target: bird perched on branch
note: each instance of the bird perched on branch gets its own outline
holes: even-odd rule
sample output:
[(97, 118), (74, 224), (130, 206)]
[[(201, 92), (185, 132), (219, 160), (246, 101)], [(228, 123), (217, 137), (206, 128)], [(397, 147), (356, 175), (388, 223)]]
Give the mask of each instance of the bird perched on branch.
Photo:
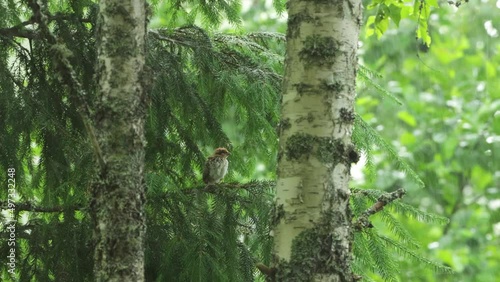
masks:
[(208, 158), (205, 164), (203, 175), (203, 179), (204, 183), (209, 184), (214, 184), (219, 182), (226, 175), (228, 168), (228, 162), (227, 158), (231, 153), (225, 148), (217, 148), (214, 152), (214, 154)]

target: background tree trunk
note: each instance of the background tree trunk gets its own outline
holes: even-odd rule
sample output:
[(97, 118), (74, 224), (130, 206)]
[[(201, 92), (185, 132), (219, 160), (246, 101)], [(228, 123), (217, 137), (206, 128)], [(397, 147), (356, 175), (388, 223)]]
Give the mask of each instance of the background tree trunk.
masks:
[(355, 83), (357, 62), (357, 49), (362, 9), (361, 0), (317, 1), (291, 0), (288, 5), (287, 51), (281, 117), (280, 147), (274, 235), (274, 247), (277, 271), (276, 275), (277, 281), (354, 281), (350, 266), (352, 258), (351, 249), (352, 242), (351, 217), (349, 205), (349, 190), (350, 164), (357, 161), (358, 156), (351, 142), (351, 136), (354, 118)]
[(145, 56), (146, 14), (146, 3), (142, 0), (100, 0), (97, 36), (98, 58), (97, 72), (98, 86), (98, 99), (95, 105), (96, 110), (94, 118), (96, 130), (96, 137), (100, 150), (100, 165), (97, 178), (93, 185), (93, 198), (91, 209), (94, 221), (95, 259), (94, 269), (96, 281), (144, 281), (144, 238), (145, 228), (144, 205), (145, 200), (144, 167), (145, 140), (144, 133), (145, 109), (143, 84)]

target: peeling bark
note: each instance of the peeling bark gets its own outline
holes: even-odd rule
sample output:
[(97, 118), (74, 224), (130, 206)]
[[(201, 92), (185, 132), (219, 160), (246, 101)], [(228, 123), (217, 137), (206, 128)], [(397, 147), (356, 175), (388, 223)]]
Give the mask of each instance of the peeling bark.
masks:
[(354, 281), (351, 266), (352, 255), (351, 251), (352, 239), (351, 214), (349, 204), (349, 188), (350, 166), (358, 157), (351, 140), (354, 117), (355, 82), (357, 63), (357, 49), (362, 9), (361, 0), (289, 0), (288, 7), (287, 51), (281, 117), (280, 145), (275, 220), (276, 225), (273, 230), (276, 274), (276, 281)]
[(95, 259), (94, 270), (96, 281), (144, 281), (144, 242), (145, 225), (144, 204), (145, 200), (144, 165), (145, 144), (144, 127), (146, 108), (144, 101), (144, 86), (143, 81), (145, 60), (146, 4), (144, 0), (101, 0), (99, 6), (99, 12), (97, 36), (98, 60), (97, 70), (98, 88), (98, 97), (93, 118), (95, 124), (97, 141), (102, 153), (102, 163), (98, 168), (98, 174), (93, 184), (91, 210), (94, 223)]

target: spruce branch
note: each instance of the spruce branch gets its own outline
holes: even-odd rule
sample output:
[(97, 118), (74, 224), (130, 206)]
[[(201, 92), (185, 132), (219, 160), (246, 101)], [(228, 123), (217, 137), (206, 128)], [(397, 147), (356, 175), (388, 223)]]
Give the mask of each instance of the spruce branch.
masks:
[[(0, 36), (5, 37), (11, 39), (15, 37), (30, 39), (41, 39), (41, 34), (36, 32), (35, 30), (29, 29), (25, 27), (32, 25), (39, 22), (37, 17), (33, 16), (28, 20), (22, 22), (14, 26), (5, 28), (0, 28)], [(47, 22), (49, 23), (55, 20), (73, 20), (75, 17), (71, 14), (57, 13), (53, 15), (47, 15)], [(93, 23), (92, 19), (86, 18), (79, 18), (78, 21), (82, 23)], [(29, 5), (33, 8), (35, 7), (33, 4)]]
[(31, 0), (28, 3), (33, 12), (33, 20), (38, 23), (44, 37), (51, 46), (54, 56), (55, 61), (58, 63), (59, 71), (63, 81), (70, 89), (70, 95), (77, 108), (78, 113), (81, 118), (90, 140), (96, 157), (102, 169), (105, 168), (105, 163), (100, 146), (97, 141), (95, 130), (90, 118), (91, 116), (91, 110), (85, 98), (87, 96), (69, 60), (72, 55), (72, 53), (64, 42), (60, 42), (48, 27), (50, 15), (46, 7), (39, 1)]
[(426, 186), (418, 175), (405, 160), (402, 159), (393, 147), (383, 139), (377, 131), (370, 126), (367, 122), (362, 119), (362, 117), (356, 114), (355, 119), (355, 128), (359, 127), (356, 134), (362, 134), (362, 136), (359, 136), (355, 139), (365, 138), (372, 143), (377, 145), (391, 157), (399, 168), (408, 175), (422, 187)]
[(148, 35), (149, 33), (152, 37), (157, 39), (161, 41), (165, 41), (179, 45), (195, 48), (193, 47), (200, 47), (193, 44), (182, 39), (177, 39), (172, 36), (168, 36), (160, 34), (161, 30), (149, 30)]
[(257, 269), (259, 269), (260, 272), (266, 276), (266, 281), (275, 281), (275, 278), (277, 270), (276, 268), (267, 266), (262, 263), (256, 263), (255, 265)]
[(388, 247), (394, 248), (397, 252), (405, 256), (410, 258), (416, 262), (425, 264), (432, 267), (437, 271), (443, 273), (454, 273), (453, 269), (447, 266), (441, 264), (435, 261), (430, 260), (410, 249), (404, 245), (398, 242), (397, 241), (386, 236), (378, 236), (384, 243)]
[[(228, 183), (223, 183), (212, 185), (201, 185), (183, 189), (170, 191), (165, 192), (163, 197), (168, 200), (172, 195), (180, 193), (187, 195), (191, 195), (195, 193), (219, 194), (224, 191), (230, 191), (236, 189), (245, 190), (251, 193), (257, 189), (263, 189), (267, 187), (274, 187), (275, 183), (274, 181), (251, 181), (247, 183), (240, 183), (236, 182)], [(16, 202), (14, 209), (16, 211), (23, 211), (45, 213), (55, 213), (69, 211), (85, 210), (88, 206), (79, 204), (67, 206), (42, 206), (33, 202), (27, 201), (25, 202)], [(0, 210), (11, 210), (7, 201), (0, 201)]]
[(6, 28), (0, 28), (0, 36), (9, 38), (13, 37), (17, 37), (29, 39), (35, 39), (39, 38), (39, 34), (30, 29), (26, 29), (26, 26), (33, 24), (35, 22), (34, 18), (30, 19), (12, 27)]
[[(267, 187), (275, 187), (275, 181), (251, 181), (246, 183), (233, 182), (229, 183), (220, 183), (212, 185), (207, 185), (197, 186), (180, 190), (187, 194), (197, 193), (199, 191), (206, 193), (215, 194), (219, 193), (221, 191), (235, 190), (236, 189), (245, 190), (249, 192), (266, 188)], [(178, 191), (168, 191), (166, 197), (170, 193), (175, 193)]]
[(252, 32), (248, 34), (249, 39), (250, 38), (261, 39), (268, 39), (277, 40), (281, 42), (285, 42), (286, 38), (284, 34), (283, 33), (275, 32)]
[[(82, 205), (62, 206), (55, 206), (43, 207), (36, 204), (32, 202), (26, 201), (28, 202), (21, 202), (15, 203), (14, 211), (19, 211), (37, 212), (44, 213), (54, 213), (67, 211), (71, 211), (84, 210), (86, 206)], [(11, 210), (8, 205), (8, 201), (0, 201), (0, 210)]]
[[(369, 217), (374, 214), (380, 211), (388, 204), (396, 200), (402, 198), (406, 194), (406, 190), (402, 188), (390, 193), (386, 193), (382, 194), (372, 206), (366, 210), (359, 216), (357, 221), (353, 224), (356, 231), (360, 231), (364, 228), (371, 228), (372, 226), (371, 222), (369, 221)], [(358, 190), (361, 191), (363, 190)]]
[[(391, 209), (395, 212), (406, 216), (411, 217), (421, 222), (434, 223), (438, 224), (445, 225), (449, 223), (449, 218), (441, 216), (423, 211), (418, 209), (413, 206), (400, 201), (392, 202)], [(377, 201), (377, 198), (383, 195), (384, 193), (383, 191), (372, 189), (351, 189), (353, 197), (358, 200), (360, 195), (369, 199), (373, 201)]]
[(370, 86), (375, 89), (378, 93), (382, 94), (383, 99), (384, 98), (388, 98), (400, 105), (403, 105), (403, 102), (393, 94), (377, 83), (375, 81), (376, 78), (381, 78), (382, 76), (378, 73), (360, 64), (358, 64), (358, 71), (360, 80), (365, 82)]

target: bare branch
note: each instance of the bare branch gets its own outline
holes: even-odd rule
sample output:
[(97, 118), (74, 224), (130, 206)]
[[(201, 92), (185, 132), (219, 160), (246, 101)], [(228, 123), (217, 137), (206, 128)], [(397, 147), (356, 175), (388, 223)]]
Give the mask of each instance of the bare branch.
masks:
[(7, 37), (18, 37), (30, 39), (35, 39), (40, 37), (39, 34), (34, 31), (35, 30), (26, 29), (26, 26), (36, 23), (35, 22), (33, 18), (29, 20), (21, 23), (15, 26), (8, 28), (1, 28), (0, 31), (0, 36)]
[(362, 230), (364, 228), (369, 228), (374, 227), (369, 220), (370, 216), (380, 211), (388, 204), (394, 201), (394, 200), (402, 198), (406, 194), (406, 190), (402, 188), (390, 193), (386, 193), (382, 195), (378, 198), (376, 203), (374, 203), (371, 207), (366, 210), (359, 216), (357, 221), (353, 225), (355, 230), (358, 231)]

